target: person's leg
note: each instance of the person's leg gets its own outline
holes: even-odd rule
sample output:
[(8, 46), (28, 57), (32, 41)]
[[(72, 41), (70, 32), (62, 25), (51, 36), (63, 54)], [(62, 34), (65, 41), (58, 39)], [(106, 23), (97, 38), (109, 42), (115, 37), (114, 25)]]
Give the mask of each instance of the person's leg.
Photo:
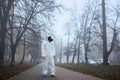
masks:
[(48, 71), (48, 64), (47, 66), (48, 63), (46, 59), (43, 59), (42, 64), (42, 75), (45, 76), (47, 75)]
[(52, 77), (55, 77), (55, 66), (53, 57), (51, 55), (49, 62), (50, 73)]

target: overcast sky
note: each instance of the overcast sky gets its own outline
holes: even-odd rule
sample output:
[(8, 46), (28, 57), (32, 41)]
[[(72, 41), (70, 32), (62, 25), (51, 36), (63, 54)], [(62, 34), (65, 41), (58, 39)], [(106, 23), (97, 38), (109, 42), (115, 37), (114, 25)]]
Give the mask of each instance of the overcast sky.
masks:
[[(65, 29), (64, 31), (65, 23), (69, 20), (70, 16), (70, 12), (66, 10), (67, 11), (62, 11), (62, 13), (60, 13), (56, 14), (56, 21), (54, 27), (54, 32), (58, 35), (62, 36), (65, 35)], [(59, 4), (62, 4), (65, 8), (70, 9), (78, 8), (81, 9), (82, 8), (84, 4), (84, 0), (57, 0), (55, 1)]]
[[(65, 35), (65, 23), (69, 20), (70, 16), (70, 15), (69, 11), (64, 11), (61, 13), (57, 13), (56, 16), (56, 21), (53, 28), (54, 32), (58, 35), (61, 36)], [(77, 9), (82, 10), (85, 4), (85, 1), (87, 0), (56, 0), (57, 5), (58, 4), (62, 4), (65, 8), (70, 9), (74, 9), (79, 10)], [(114, 5), (118, 3), (120, 1), (118, 0), (106, 0), (106, 2), (112, 4), (110, 5)]]

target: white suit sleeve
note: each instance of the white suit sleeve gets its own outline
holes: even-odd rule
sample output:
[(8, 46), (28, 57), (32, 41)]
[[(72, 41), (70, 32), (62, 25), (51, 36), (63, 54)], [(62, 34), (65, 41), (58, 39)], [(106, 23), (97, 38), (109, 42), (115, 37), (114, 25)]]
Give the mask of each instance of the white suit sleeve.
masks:
[(43, 57), (47, 56), (45, 54), (45, 41), (43, 41), (41, 47), (41, 56)]
[(52, 55), (55, 56), (56, 55), (54, 43), (52, 45), (53, 47), (52, 51), (53, 49), (52, 53), (53, 51)]

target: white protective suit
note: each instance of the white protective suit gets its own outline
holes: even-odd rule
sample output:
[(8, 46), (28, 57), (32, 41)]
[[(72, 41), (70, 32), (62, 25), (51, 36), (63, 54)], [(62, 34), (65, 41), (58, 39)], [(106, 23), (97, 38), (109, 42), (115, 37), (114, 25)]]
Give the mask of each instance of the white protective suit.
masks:
[(50, 43), (47, 39), (46, 41), (43, 41), (42, 44), (41, 49), (42, 47), (41, 52), (42, 50), (41, 56), (43, 57), (42, 66), (42, 71), (43, 75), (47, 75), (48, 71), (48, 69), (50, 69), (50, 73), (51, 75), (55, 75), (55, 70), (54, 59), (55, 53), (55, 49), (53, 41), (51, 42)]

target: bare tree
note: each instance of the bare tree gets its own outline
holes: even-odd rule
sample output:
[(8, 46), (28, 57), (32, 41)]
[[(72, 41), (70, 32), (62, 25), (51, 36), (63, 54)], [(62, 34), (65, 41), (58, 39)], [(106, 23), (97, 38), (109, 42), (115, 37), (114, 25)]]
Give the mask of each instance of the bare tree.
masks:
[(7, 24), (9, 16), (9, 13), (13, 4), (15, 1), (16, 0), (0, 0), (0, 64), (2, 64), (4, 60), (5, 46), (5, 42), (6, 34)]
[(81, 37), (81, 32), (79, 31), (75, 31), (77, 32), (76, 36), (74, 40), (73, 46), (73, 50), (71, 50), (73, 53), (72, 63), (74, 63), (75, 59), (76, 56), (77, 62), (78, 65), (80, 63), (80, 59), (81, 49), (81, 43), (82, 45), (81, 40), (82, 40)]
[(63, 51), (63, 46), (62, 37), (61, 39), (61, 45), (60, 50), (60, 54), (59, 59), (60, 57), (59, 61), (60, 59), (60, 63), (62, 63), (62, 59)]
[(109, 63), (108, 64), (108, 59), (107, 46), (107, 40), (106, 27), (106, 18), (105, 5), (105, 0), (102, 0), (102, 15), (103, 21), (102, 19), (103, 32), (103, 63), (104, 65), (108, 65)]
[(112, 19), (113, 25), (113, 27), (108, 25), (108, 26), (113, 32), (113, 34), (110, 48), (108, 51), (108, 58), (109, 56), (113, 50), (115, 46), (118, 41), (117, 38), (119, 34), (119, 32), (120, 30), (118, 25), (116, 24), (119, 24), (120, 16), (120, 7), (118, 5), (115, 9), (114, 7), (114, 13), (116, 18), (113, 20)]
[(77, 64), (81, 63), (80, 62), (80, 57), (81, 51), (82, 39), (82, 31), (80, 29), (78, 32), (78, 51), (77, 60)]
[(82, 18), (83, 24), (82, 22), (83, 32), (83, 39), (84, 45), (85, 55), (85, 59), (87, 65), (88, 63), (88, 53), (87, 53), (89, 49), (90, 43), (91, 38), (92, 39), (91, 31), (93, 26), (95, 14), (96, 9), (96, 5), (92, 5), (93, 3), (92, 4), (88, 4), (87, 7), (87, 8), (83, 14)]
[(69, 23), (65, 24), (68, 26), (66, 26), (67, 36), (68, 34), (67, 43), (67, 54), (66, 52), (67, 57), (66, 60), (67, 58), (67, 63), (69, 63), (70, 50), (70, 40), (71, 30), (70, 32), (71, 28), (69, 27), (71, 27)]
[(75, 38), (73, 45), (73, 54), (72, 63), (74, 63), (75, 57), (77, 53), (77, 44), (78, 38)]
[(24, 37), (26, 37), (24, 33), (23, 46), (24, 44), (23, 49), (23, 54), (22, 58), (20, 62), (20, 64), (24, 64), (23, 63), (25, 57), (26, 51), (26, 38)]
[[(50, 21), (50, 12), (52, 12), (56, 6), (55, 5), (53, 1), (46, 1), (48, 0), (42, 1), (36, 1), (22, 0), (20, 1), (19, 1), (17, 5), (15, 7), (14, 12), (15, 10), (14, 14), (11, 14), (15, 16), (11, 19), (10, 20), (11, 23), (13, 21), (14, 22), (12, 26), (12, 27), (14, 27), (9, 29), (8, 27), (8, 33), (8, 34), (13, 36), (10, 37), (11, 41), (11, 55), (12, 53), (11, 60), (11, 64), (14, 64), (15, 59), (15, 55), (16, 49), (20, 41), (23, 36), (24, 33), (29, 30), (30, 31), (34, 33), (35, 35), (35, 32), (40, 30), (42, 25), (43, 27), (44, 25), (43, 26), (44, 22), (41, 20), (43, 23), (39, 23), (39, 24), (35, 22), (35, 18), (37, 21), (36, 16), (42, 17), (40, 18), (43, 19), (43, 16), (45, 20), (49, 19)], [(10, 33), (9, 31), (10, 29), (11, 31)], [(22, 13), (22, 14), (20, 13), (21, 11)]]
[[(113, 8), (115, 9), (111, 11), (113, 11), (112, 15), (112, 17), (114, 13), (115, 15), (113, 19), (113, 16), (111, 20), (109, 17), (108, 18), (107, 16), (107, 20), (110, 21), (106, 23), (106, 15), (105, 16), (106, 12), (105, 14), (105, 9), (104, 10), (103, 8), (105, 8), (105, 2), (103, 0), (102, 3), (102, 10), (103, 10), (102, 16), (99, 16), (102, 14), (97, 13), (99, 14), (96, 14), (96, 18), (95, 19), (94, 17), (95, 21), (96, 19), (99, 27), (99, 29), (95, 28), (96, 29), (95, 33), (97, 33), (95, 34), (99, 36), (97, 37), (101, 37), (103, 44), (103, 49), (102, 47), (103, 51), (103, 64), (105, 65), (109, 65), (108, 60), (109, 56), (114, 49), (115, 44), (117, 40), (117, 37), (119, 33), (117, 32), (119, 32), (119, 28), (117, 28), (118, 20), (119, 20), (119, 16), (120, 12), (119, 13), (119, 8)], [(107, 26), (109, 30), (110, 28), (109, 32), (111, 29), (111, 32), (110, 32), (112, 36), (108, 41), (106, 35), (107, 37), (106, 28)], [(108, 16), (110, 15), (110, 13), (107, 15)], [(109, 47), (107, 45), (108, 43)]]

